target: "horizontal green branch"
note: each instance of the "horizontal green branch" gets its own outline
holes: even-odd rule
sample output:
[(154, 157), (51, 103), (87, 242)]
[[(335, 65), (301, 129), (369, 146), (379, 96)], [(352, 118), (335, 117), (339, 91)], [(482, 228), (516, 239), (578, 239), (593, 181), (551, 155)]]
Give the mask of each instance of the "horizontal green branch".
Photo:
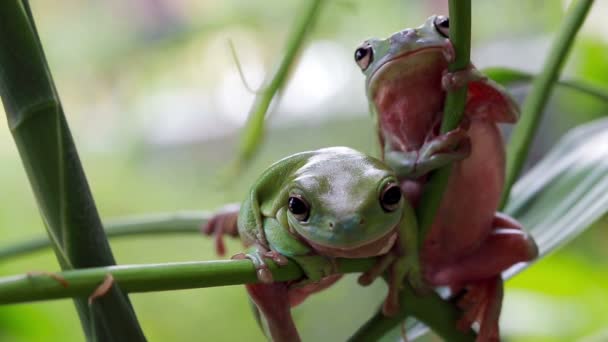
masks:
[[(257, 283), (256, 271), (251, 260), (226, 260), (224, 261), (208, 261), (116, 266), (74, 270), (55, 273), (34, 273), (0, 278), (0, 305), (65, 298), (81, 298), (90, 296), (110, 273), (118, 286), (126, 293), (164, 291)], [(366, 330), (366, 334), (381, 335), (385, 327), (403, 319), (407, 315), (411, 315), (437, 330), (441, 336), (460, 336), (460, 340), (472, 340), (470, 332), (458, 332), (452, 323), (460, 312), (450, 303), (442, 300), (435, 294), (423, 296), (416, 296), (406, 283), (401, 299), (402, 305), (409, 307), (397, 317), (386, 322), (378, 316), (374, 321), (382, 322), (378, 329)], [(338, 273), (359, 273), (368, 270), (376, 261), (375, 257), (366, 259), (338, 259), (336, 264)], [(304, 274), (297, 264), (290, 262), (286, 265), (279, 267), (271, 262), (269, 266), (276, 281), (285, 281), (301, 279)], [(431, 314), (439, 312), (443, 313), (441, 315)], [(361, 335), (354, 339), (360, 340)]]
[[(126, 292), (145, 292), (200, 288), (243, 284), (257, 282), (255, 267), (250, 260), (225, 260), (136, 265), (126, 265), (73, 270), (51, 274), (41, 273), (34, 273), (0, 278), (0, 305), (53, 299), (76, 297), (87, 297), (101, 284), (107, 275), (111, 274), (122, 290)], [(296, 280), (302, 277), (303, 273), (297, 264), (290, 262), (286, 266), (278, 267), (271, 263), (270, 268), (276, 281)], [(338, 272), (343, 273), (362, 272), (371, 267), (375, 261), (371, 259), (344, 259), (338, 260)]]
[[(175, 213), (135, 216), (127, 218), (113, 220), (104, 224), (106, 236), (110, 238), (121, 237), (144, 234), (149, 235), (156, 235), (186, 233), (200, 233), (201, 226), (207, 222), (211, 214), (206, 212), (178, 212)], [(8, 246), (0, 247), (0, 263), (5, 259), (24, 255), (51, 247), (51, 244), (48, 237), (42, 235), (31, 240), (26, 241), (14, 244)]]

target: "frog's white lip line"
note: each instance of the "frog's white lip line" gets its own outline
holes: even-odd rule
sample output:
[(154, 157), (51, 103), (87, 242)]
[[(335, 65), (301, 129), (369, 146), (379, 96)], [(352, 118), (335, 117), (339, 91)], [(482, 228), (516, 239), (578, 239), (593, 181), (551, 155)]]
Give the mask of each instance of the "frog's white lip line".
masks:
[(395, 57), (384, 62), (376, 68), (376, 70), (370, 75), (369, 79), (369, 83), (372, 84), (377, 74), (379, 74), (382, 69), (384, 69), (387, 64), (391, 64), (397, 61), (406, 57), (408, 57), (414, 54), (420, 53), (424, 51), (438, 49), (436, 50), (440, 50), (443, 48), (440, 46), (427, 46), (429, 47), (424, 47), (412, 51), (408, 51), (398, 55)]
[[(364, 242), (360, 244), (348, 246), (349, 247), (337, 247), (339, 246), (325, 244), (311, 241), (303, 236), (301, 237), (309, 244), (313, 246), (317, 246), (325, 248), (332, 249), (338, 251), (346, 251), (353, 250), (371, 245), (383, 239), (387, 239), (392, 242), (388, 245), (392, 246), (392, 244), (395, 240), (397, 235), (396, 226), (389, 230), (388, 232), (373, 240)], [(394, 234), (394, 237), (390, 237), (391, 234)]]

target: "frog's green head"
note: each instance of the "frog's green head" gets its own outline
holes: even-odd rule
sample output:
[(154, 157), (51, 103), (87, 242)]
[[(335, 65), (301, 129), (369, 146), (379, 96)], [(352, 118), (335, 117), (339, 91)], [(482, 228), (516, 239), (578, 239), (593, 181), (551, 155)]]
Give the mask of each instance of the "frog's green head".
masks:
[(370, 39), (361, 44), (355, 51), (354, 58), (366, 77), (366, 87), (368, 91), (373, 91), (380, 80), (387, 77), (390, 79), (402, 76), (402, 74), (415, 70), (425, 70), (419, 66), (432, 64), (439, 56), (443, 59), (442, 63), (446, 65), (449, 60), (453, 58), (453, 52), (449, 38), (449, 21), (447, 17), (441, 16), (430, 16), (422, 26), (415, 28), (409, 28), (393, 34), (388, 39)]
[(396, 228), (401, 219), (405, 203), (396, 177), (393, 171), (382, 162), (352, 149), (343, 147), (321, 149), (296, 172), (290, 185), (287, 217), (290, 227), (316, 250), (328, 256), (343, 257), (365, 257), (377, 255), (387, 252), (392, 246), (396, 238)]

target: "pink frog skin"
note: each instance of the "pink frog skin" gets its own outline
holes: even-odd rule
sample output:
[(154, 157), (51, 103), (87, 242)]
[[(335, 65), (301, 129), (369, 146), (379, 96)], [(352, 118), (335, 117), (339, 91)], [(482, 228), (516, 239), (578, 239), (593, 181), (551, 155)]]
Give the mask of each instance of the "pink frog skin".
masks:
[[(505, 175), (505, 148), (497, 123), (515, 123), (520, 109), (501, 87), (484, 77), (471, 65), (467, 70), (454, 73), (447, 73), (448, 64), (454, 59), (454, 51), (449, 38), (449, 19), (442, 16), (431, 16), (421, 27), (402, 30), (385, 39), (369, 39), (355, 50), (355, 60), (366, 76), (366, 89), (371, 111), (376, 124), (384, 161), (394, 169), (401, 183), (402, 190), (411, 203), (416, 207), (429, 172), (453, 162), (449, 183), (429, 233), (421, 239), (420, 256), (425, 281), (434, 286), (449, 286), (454, 294), (461, 294), (459, 305), (465, 313), (459, 324), (464, 330), (477, 320), (480, 324), (478, 341), (499, 341), (498, 319), (500, 314), (503, 291), (501, 272), (517, 263), (533, 260), (538, 254), (536, 244), (514, 219), (497, 212)], [(460, 127), (445, 134), (439, 134), (446, 90), (467, 85), (468, 89), (465, 114)]]

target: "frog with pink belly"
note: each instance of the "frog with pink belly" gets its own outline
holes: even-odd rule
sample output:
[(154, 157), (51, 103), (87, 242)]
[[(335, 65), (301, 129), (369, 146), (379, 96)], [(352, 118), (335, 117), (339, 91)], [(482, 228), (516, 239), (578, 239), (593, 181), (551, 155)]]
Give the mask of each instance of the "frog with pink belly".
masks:
[[(432, 16), (420, 27), (397, 32), (387, 39), (371, 39), (364, 42), (355, 52), (355, 60), (366, 76), (366, 89), (373, 117), (376, 123), (384, 161), (396, 171), (406, 197), (416, 206), (428, 178), (428, 173), (449, 163), (453, 165), (447, 188), (428, 234), (422, 238), (421, 260), (425, 281), (434, 286), (449, 286), (454, 294), (464, 293), (458, 303), (465, 312), (459, 325), (466, 329), (475, 321), (480, 322), (479, 341), (493, 341), (499, 339), (498, 321), (502, 299), (502, 287), (501, 272), (519, 262), (530, 261), (537, 256), (537, 247), (532, 239), (514, 219), (497, 212), (504, 181), (505, 165), (505, 148), (497, 123), (515, 123), (520, 109), (502, 88), (486, 78), (472, 66), (463, 71), (448, 74), (447, 67), (454, 57), (454, 51), (449, 38), (449, 19), (442, 16)], [(469, 84), (463, 121), (458, 128), (445, 134), (439, 133), (446, 91)]]

